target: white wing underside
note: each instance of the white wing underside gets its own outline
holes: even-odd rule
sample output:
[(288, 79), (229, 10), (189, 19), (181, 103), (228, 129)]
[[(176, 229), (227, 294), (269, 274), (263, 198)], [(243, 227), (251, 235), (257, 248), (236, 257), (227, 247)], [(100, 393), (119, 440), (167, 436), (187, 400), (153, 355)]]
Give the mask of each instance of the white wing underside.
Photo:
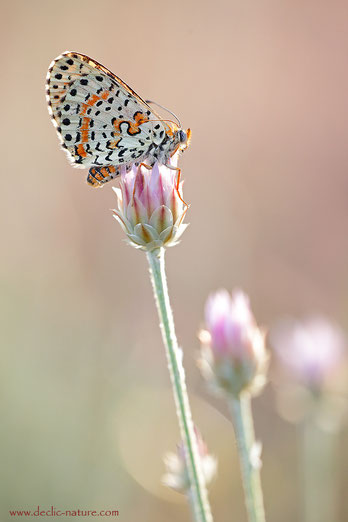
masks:
[(140, 98), (123, 82), (100, 64), (83, 55), (68, 52), (58, 57), (50, 66), (47, 78), (47, 95), (50, 112), (63, 146), (74, 165), (79, 168), (106, 165), (124, 165), (142, 160), (153, 148), (160, 145), (167, 133), (173, 133), (172, 127), (165, 122)]

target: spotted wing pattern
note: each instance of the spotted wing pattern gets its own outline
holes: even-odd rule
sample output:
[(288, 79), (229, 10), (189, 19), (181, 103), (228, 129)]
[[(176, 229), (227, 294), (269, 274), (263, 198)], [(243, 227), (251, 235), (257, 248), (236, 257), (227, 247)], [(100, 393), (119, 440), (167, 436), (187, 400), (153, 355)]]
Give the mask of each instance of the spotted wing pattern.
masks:
[(84, 55), (72, 52), (66, 52), (53, 61), (48, 70), (46, 91), (50, 114), (61, 139), (62, 146), (66, 149), (71, 160), (80, 168), (91, 168), (88, 180), (92, 185), (114, 178), (119, 172), (119, 166), (130, 165), (145, 158), (155, 146), (159, 146), (165, 137), (173, 135), (174, 128), (162, 120), (130, 87), (100, 64)]

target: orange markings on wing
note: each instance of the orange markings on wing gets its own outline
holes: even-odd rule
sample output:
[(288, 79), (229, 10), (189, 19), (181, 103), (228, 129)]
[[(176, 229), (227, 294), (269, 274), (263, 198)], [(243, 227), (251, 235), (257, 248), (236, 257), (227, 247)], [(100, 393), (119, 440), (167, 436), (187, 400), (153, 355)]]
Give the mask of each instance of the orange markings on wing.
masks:
[(81, 117), (85, 115), (88, 108), (92, 106), (100, 99), (99, 96), (95, 95), (94, 95), (90, 97), (87, 103), (83, 103), (82, 105), (82, 109), (80, 113)]
[(174, 135), (174, 131), (170, 125), (169, 124), (166, 130), (166, 133), (167, 135), (172, 137)]
[(115, 119), (113, 123), (114, 127), (116, 131), (120, 132), (120, 126), (123, 122), (128, 124), (128, 128), (127, 132), (130, 134), (137, 134), (139, 133), (139, 129), (138, 127), (142, 124), (148, 121), (149, 121), (148, 117), (143, 113), (139, 111), (135, 115), (134, 120), (135, 118), (135, 124), (133, 121), (121, 119)]
[(99, 187), (101, 186), (95, 178), (94, 180), (94, 177), (89, 175), (87, 179), (87, 182), (94, 187)]
[(82, 121), (82, 124), (80, 128), (81, 134), (81, 138), (83, 143), (89, 142), (88, 141), (89, 137), (88, 135), (89, 125), (91, 118), (85, 117), (84, 117)]
[(89, 99), (87, 103), (89, 106), (93, 106), (96, 102), (97, 100), (98, 102), (99, 98), (96, 94), (92, 95)]
[(87, 155), (87, 153), (82, 143), (80, 143), (77, 147), (77, 152), (80, 156), (85, 158)]
[(86, 130), (89, 128), (89, 123), (91, 119), (92, 118), (84, 117), (82, 121), (82, 124), (80, 128), (81, 131)]
[(105, 91), (101, 94), (101, 98), (104, 100), (106, 100), (108, 97), (110, 93), (109, 91)]
[(110, 176), (108, 175), (115, 173), (116, 171), (116, 170), (115, 166), (111, 165), (112, 166), (104, 167), (100, 168), (100, 171), (99, 171), (103, 176), (103, 178), (106, 178)]
[(129, 123), (130, 127), (129, 126), (128, 132), (131, 134), (135, 134), (139, 132), (139, 131), (138, 127), (142, 124), (148, 121), (149, 121), (148, 117), (143, 113), (139, 111), (139, 112), (136, 113), (134, 119), (135, 119), (135, 123), (134, 123), (130, 121)]
[(138, 127), (139, 125), (129, 121), (129, 127), (127, 132), (130, 134), (137, 134), (139, 131)]
[(111, 141), (109, 143), (107, 147), (107, 148), (112, 149), (116, 149), (118, 145), (119, 141), (120, 143), (121, 138), (119, 138), (119, 139)]
[(119, 120), (115, 118), (113, 121), (113, 125), (115, 129), (119, 134), (120, 128), (120, 124), (121, 124), (123, 120)]
[(148, 118), (143, 112), (142, 114), (139, 110), (139, 112), (137, 112), (134, 119), (135, 119), (137, 126), (138, 126), (150, 120)]

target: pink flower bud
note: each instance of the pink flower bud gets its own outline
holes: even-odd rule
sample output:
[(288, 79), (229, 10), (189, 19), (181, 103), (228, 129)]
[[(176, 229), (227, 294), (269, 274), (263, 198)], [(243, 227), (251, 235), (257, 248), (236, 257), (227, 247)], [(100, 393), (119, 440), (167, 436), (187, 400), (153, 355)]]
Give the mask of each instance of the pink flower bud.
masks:
[[(186, 465), (184, 444), (181, 442), (177, 447), (177, 453), (169, 453), (165, 455), (164, 460), (166, 472), (162, 480), (165, 485), (181, 493), (189, 493), (190, 482)], [(208, 453), (208, 449), (197, 428), (195, 429), (198, 445), (199, 454), (201, 462), (202, 473), (206, 484), (210, 483), (216, 474), (217, 466), (216, 458)]]
[(200, 331), (200, 339), (202, 343), (202, 357), (200, 364), (203, 375), (218, 388), (237, 395), (244, 389), (251, 389), (255, 392), (262, 387), (265, 381), (265, 374), (268, 358), (264, 342), (264, 333), (258, 327), (251, 311), (248, 297), (240, 290), (233, 291), (232, 297), (226, 290), (221, 290), (208, 298), (205, 309), (206, 330)]
[(153, 251), (165, 246), (174, 246), (188, 225), (182, 223), (188, 207), (182, 197), (182, 182), (177, 181), (177, 171), (163, 165), (155, 164), (152, 169), (141, 166), (132, 168), (128, 173), (124, 171), (121, 175), (120, 188), (114, 188), (118, 201), (118, 210), (114, 210), (114, 216), (119, 222), (126, 234), (129, 242), (135, 247), (148, 251)]
[(343, 334), (339, 328), (324, 318), (316, 317), (307, 320), (301, 323), (294, 320), (284, 321), (274, 328), (271, 335), (271, 341), (275, 352), (277, 363), (289, 378), (307, 387), (318, 391), (324, 388), (327, 381), (339, 371), (347, 356), (346, 349), (346, 342)]
[(255, 322), (251, 312), (248, 297), (240, 291), (235, 291), (231, 297), (226, 290), (222, 290), (208, 298), (205, 309), (205, 319), (208, 331), (211, 337), (211, 346), (217, 357), (229, 354), (233, 355), (236, 359), (243, 358), (245, 349), (248, 349), (248, 339), (255, 328)]

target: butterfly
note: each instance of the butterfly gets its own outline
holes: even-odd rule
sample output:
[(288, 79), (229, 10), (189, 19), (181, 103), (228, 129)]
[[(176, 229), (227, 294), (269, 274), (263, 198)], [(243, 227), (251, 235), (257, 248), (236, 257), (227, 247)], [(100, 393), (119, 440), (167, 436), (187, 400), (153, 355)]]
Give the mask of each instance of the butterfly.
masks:
[(179, 124), (162, 118), (150, 107), (150, 103), (143, 100), (124, 82), (102, 65), (85, 55), (74, 52), (65, 52), (54, 60), (49, 66), (46, 82), (46, 94), (49, 112), (63, 147), (76, 168), (89, 168), (87, 182), (94, 187), (98, 187), (113, 179), (121, 173), (123, 167), (127, 172), (134, 165), (143, 164), (150, 168), (157, 162), (176, 169), (170, 163), (170, 159), (176, 152), (185, 150), (189, 144), (191, 133), (190, 129), (184, 131)]

